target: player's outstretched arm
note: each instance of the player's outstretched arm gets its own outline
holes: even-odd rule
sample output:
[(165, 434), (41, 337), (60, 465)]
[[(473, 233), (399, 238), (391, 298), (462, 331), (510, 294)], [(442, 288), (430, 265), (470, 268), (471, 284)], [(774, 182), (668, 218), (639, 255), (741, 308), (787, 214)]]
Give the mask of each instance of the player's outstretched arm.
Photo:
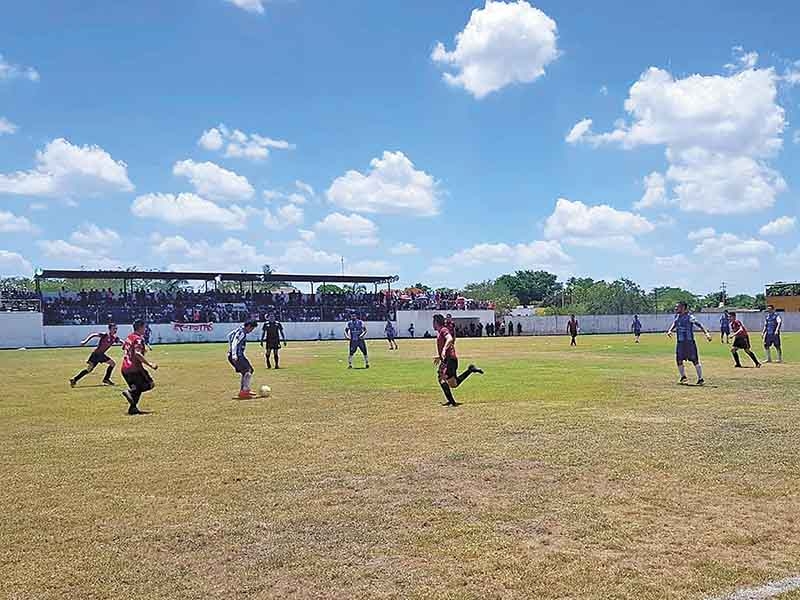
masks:
[(776, 335), (780, 335), (782, 327), (782, 319), (779, 315), (777, 318), (776, 329), (775, 333)]
[(672, 334), (675, 328), (675, 323), (673, 320), (673, 322), (669, 328), (666, 332), (666, 334), (668, 337), (672, 337)]
[(81, 342), (81, 346), (83, 346), (87, 344), (92, 339), (101, 337), (103, 335), (100, 333), (96, 332), (89, 335)]
[(365, 325), (362, 329), (362, 334), (361, 332), (360, 338), (363, 339), (365, 338), (367, 334), (367, 329)]

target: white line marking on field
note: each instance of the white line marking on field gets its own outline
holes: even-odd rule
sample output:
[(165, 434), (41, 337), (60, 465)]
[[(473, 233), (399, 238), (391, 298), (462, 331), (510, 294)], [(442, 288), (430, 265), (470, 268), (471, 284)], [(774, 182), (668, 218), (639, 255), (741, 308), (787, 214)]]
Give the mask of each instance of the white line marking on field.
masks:
[(800, 576), (795, 576), (772, 582), (769, 582), (762, 586), (754, 588), (743, 589), (728, 595), (711, 598), (707, 600), (766, 600), (788, 592), (800, 589)]

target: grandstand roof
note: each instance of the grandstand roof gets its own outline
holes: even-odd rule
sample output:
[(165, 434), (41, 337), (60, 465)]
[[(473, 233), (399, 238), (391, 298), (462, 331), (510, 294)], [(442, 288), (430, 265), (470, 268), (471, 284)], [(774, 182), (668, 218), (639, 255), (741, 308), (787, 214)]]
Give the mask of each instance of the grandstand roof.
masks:
[(156, 271), (87, 270), (70, 270), (44, 269), (36, 273), (36, 279), (73, 279), (140, 280), (172, 280), (211, 281), (219, 278), (223, 281), (262, 282), (285, 282), (298, 283), (302, 282), (319, 283), (370, 283), (379, 284), (396, 282), (399, 278), (395, 275), (366, 276), (360, 275), (317, 275), (272, 273), (268, 275), (261, 273), (241, 273), (210, 272)]

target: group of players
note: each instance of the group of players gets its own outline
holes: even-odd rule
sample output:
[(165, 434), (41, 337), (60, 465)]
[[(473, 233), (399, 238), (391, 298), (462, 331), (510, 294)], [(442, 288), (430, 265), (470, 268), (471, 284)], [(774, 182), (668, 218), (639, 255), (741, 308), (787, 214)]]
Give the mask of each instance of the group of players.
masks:
[[(123, 342), (117, 335), (117, 325), (110, 323), (107, 331), (89, 334), (80, 344), (85, 345), (95, 338), (99, 341), (88, 358), (86, 367), (69, 380), (71, 388), (100, 364), (107, 365), (102, 385), (114, 386), (112, 375), (117, 363), (106, 354), (114, 344), (122, 344), (123, 354), (121, 373), (128, 387), (122, 393), (128, 404), (128, 415), (144, 414), (138, 407), (142, 394), (154, 388), (155, 384), (145, 366), (157, 371), (159, 365), (148, 360), (146, 354), (150, 348), (145, 321), (138, 320), (133, 323), (133, 330)], [(471, 364), (462, 373), (458, 374), (458, 358), (455, 346), (455, 326), (451, 315), (435, 314), (433, 318), (433, 328), (436, 333), (437, 354), (433, 361), (437, 369), (437, 379), (445, 397), (445, 406), (458, 406), (451, 390), (458, 387), (472, 374), (483, 374), (483, 370)], [(678, 302), (675, 317), (666, 334), (671, 338), (675, 334), (677, 339), (676, 359), (681, 385), (688, 381), (684, 362), (693, 363), (697, 376), (697, 386), (705, 383), (694, 334), (695, 328), (699, 328), (710, 342), (712, 337), (708, 330), (690, 313), (686, 302)], [(247, 336), (258, 327), (257, 321), (249, 320), (229, 333), (227, 359), (240, 378), (239, 398), (246, 399), (258, 396), (252, 390), (253, 367), (246, 355)], [(761, 363), (752, 351), (748, 331), (734, 312), (725, 311), (720, 320), (720, 341), (727, 344), (733, 335), (731, 351), (736, 368), (742, 367), (738, 351), (742, 351), (750, 357), (756, 367), (761, 367)], [(279, 349), (287, 344), (282, 324), (269, 314), (263, 325), (260, 342), (265, 351), (266, 368), (280, 369)], [(363, 321), (354, 312), (345, 327), (344, 334), (349, 343), (348, 369), (353, 369), (353, 358), (358, 351), (363, 355), (365, 369), (370, 368), (366, 339), (368, 331)], [(772, 347), (777, 351), (777, 362), (782, 362), (781, 333), (782, 319), (773, 306), (769, 304), (762, 333), (768, 363), (772, 361)], [(571, 346), (575, 346), (579, 328), (576, 316), (572, 314), (567, 326)], [(391, 349), (397, 350), (394, 325), (388, 320), (384, 333)], [(637, 344), (640, 340), (642, 325), (637, 315), (631, 326)]]

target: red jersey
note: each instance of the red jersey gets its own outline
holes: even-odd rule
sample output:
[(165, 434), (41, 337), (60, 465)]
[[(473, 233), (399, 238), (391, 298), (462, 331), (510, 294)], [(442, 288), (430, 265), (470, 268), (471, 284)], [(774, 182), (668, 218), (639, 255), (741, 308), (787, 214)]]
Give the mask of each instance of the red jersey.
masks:
[(133, 331), (126, 339), (123, 345), (123, 356), (122, 371), (130, 371), (143, 370), (143, 366), (140, 359), (134, 354), (137, 352), (144, 355), (145, 350), (143, 337)]
[[(452, 335), (446, 326), (439, 329), (437, 336), (437, 343), (438, 355), (442, 357), (442, 351), (446, 343), (447, 337), (448, 335)], [(455, 347), (455, 337), (448, 349), (445, 358), (457, 358)]]
[(742, 323), (737, 319), (731, 320), (731, 331), (737, 331), (735, 337), (746, 337), (749, 335), (748, 332)]
[(455, 325), (452, 319), (446, 319), (445, 322), (445, 326), (450, 333), (455, 340), (456, 336)]
[(118, 337), (114, 335), (107, 333), (103, 333), (100, 337), (96, 348), (94, 352), (103, 354), (107, 352), (114, 344), (120, 341)]
[(573, 335), (577, 335), (578, 331), (578, 321), (576, 320), (571, 320), (569, 321), (568, 322), (568, 329), (569, 333)]

